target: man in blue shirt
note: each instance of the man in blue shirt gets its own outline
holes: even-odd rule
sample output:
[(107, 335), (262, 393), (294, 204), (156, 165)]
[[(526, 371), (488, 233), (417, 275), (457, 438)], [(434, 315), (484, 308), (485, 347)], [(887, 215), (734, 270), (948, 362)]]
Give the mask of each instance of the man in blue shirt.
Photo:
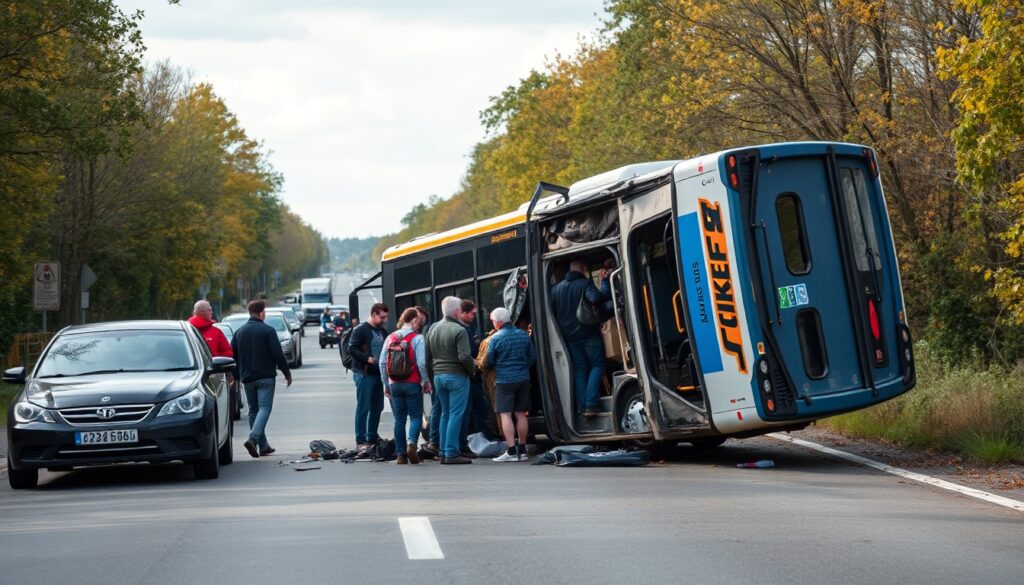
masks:
[(571, 261), (569, 269), (563, 280), (552, 287), (551, 293), (556, 319), (572, 360), (577, 413), (589, 417), (601, 414), (599, 391), (605, 367), (604, 345), (599, 326), (582, 324), (577, 317), (577, 309), (583, 297), (596, 307), (602, 307), (611, 297), (608, 279), (609, 269), (600, 270), (601, 289), (597, 288), (588, 276), (588, 266), (582, 259), (576, 258)]
[[(491, 311), (490, 318), (497, 332), (489, 339), (485, 363), (495, 371), (495, 394), (496, 410), (501, 416), (503, 433), (506, 441), (507, 452), (493, 459), (497, 462), (522, 461), (527, 459), (526, 444), (528, 429), (527, 415), (530, 408), (530, 370), (536, 360), (536, 352), (528, 334), (512, 325), (509, 311), (502, 306)], [(513, 412), (515, 416), (515, 426), (513, 426)]]

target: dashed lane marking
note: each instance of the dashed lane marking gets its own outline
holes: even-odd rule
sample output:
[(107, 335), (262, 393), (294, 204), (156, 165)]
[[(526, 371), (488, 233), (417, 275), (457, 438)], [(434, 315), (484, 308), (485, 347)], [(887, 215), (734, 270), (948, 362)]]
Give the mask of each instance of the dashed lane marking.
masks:
[(418, 517), (399, 517), (399, 523), (409, 560), (425, 560), (444, 559), (444, 555), (438, 543), (428, 516), (420, 516)]
[(779, 440), (817, 451), (842, 459), (915, 481), (923, 483), (1019, 511), (1024, 513), (1024, 502), (961, 485), (926, 475), (906, 470), (843, 451), (779, 433), (772, 433), (766, 436)]

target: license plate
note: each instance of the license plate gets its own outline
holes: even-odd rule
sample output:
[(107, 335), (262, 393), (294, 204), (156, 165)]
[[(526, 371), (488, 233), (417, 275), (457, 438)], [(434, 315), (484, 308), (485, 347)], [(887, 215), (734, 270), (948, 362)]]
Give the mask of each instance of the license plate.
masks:
[(134, 443), (138, 443), (138, 433), (137, 429), (123, 429), (119, 430), (83, 431), (75, 433), (76, 445), (90, 445), (111, 444)]

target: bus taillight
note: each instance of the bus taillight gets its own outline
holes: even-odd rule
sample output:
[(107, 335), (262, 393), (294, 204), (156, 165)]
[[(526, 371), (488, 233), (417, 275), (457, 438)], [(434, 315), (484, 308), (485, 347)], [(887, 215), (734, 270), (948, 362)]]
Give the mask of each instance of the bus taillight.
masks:
[(873, 336), (876, 341), (880, 340), (881, 330), (879, 319), (874, 300), (869, 300), (868, 303), (869, 316), (871, 331)]
[(867, 160), (872, 176), (877, 178), (879, 173), (873, 151), (868, 148), (864, 148), (862, 152)]
[(728, 177), (729, 183), (734, 189), (738, 189), (739, 182), (737, 168), (737, 161), (735, 155), (731, 155), (727, 157)]

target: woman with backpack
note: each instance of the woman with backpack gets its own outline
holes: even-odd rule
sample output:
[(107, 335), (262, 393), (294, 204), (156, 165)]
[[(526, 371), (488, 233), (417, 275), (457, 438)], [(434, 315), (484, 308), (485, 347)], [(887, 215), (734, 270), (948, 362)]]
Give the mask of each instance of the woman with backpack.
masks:
[[(423, 394), (432, 392), (430, 379), (427, 373), (425, 339), (419, 332), (427, 320), (426, 311), (420, 307), (411, 307), (402, 312), (398, 324), (398, 329), (386, 338), (378, 363), (382, 364), (381, 373), (385, 396), (390, 398), (394, 420), (394, 436), (397, 453), (397, 464), (419, 464), (420, 460), (417, 453), (417, 440), (421, 430), (423, 411)], [(409, 421), (408, 436), (406, 432), (406, 417)], [(407, 447), (402, 451), (403, 443)]]

